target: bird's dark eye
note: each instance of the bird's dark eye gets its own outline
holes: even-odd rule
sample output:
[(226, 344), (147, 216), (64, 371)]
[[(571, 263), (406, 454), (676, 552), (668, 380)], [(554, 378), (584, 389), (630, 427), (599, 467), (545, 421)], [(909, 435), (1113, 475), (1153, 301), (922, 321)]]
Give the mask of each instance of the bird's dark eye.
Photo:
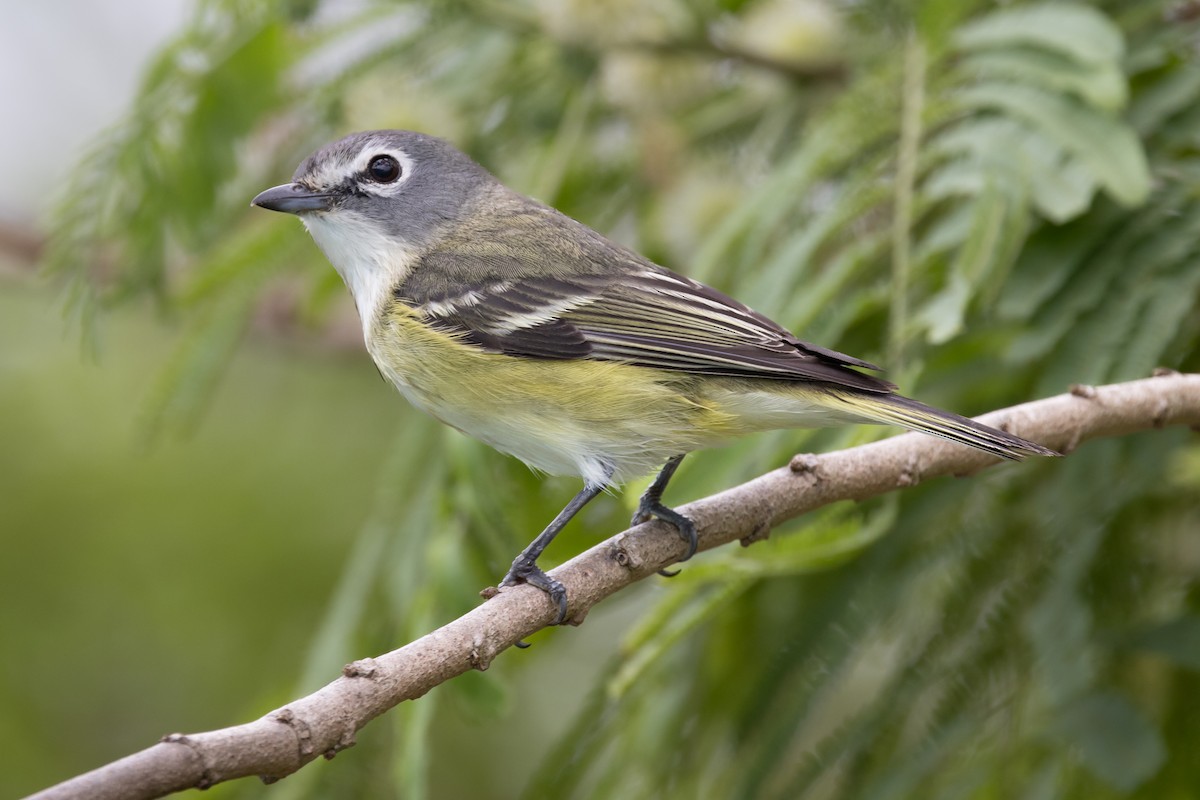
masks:
[(371, 180), (380, 183), (392, 183), (401, 176), (401, 167), (397, 160), (389, 155), (378, 155), (371, 159), (366, 171)]

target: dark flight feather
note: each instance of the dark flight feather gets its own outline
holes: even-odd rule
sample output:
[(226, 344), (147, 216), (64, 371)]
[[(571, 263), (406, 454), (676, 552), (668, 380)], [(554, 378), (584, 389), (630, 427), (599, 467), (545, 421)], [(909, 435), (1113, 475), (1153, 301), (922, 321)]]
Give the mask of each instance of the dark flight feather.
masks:
[(891, 393), (893, 385), (853, 368), (878, 369), (870, 363), (801, 341), (777, 323), (708, 286), (644, 262), (635, 271), (612, 274), (559, 275), (501, 279), (468, 287), (460, 285), (456, 294), (413, 296), (417, 287), (400, 284), (396, 297), (424, 314), (429, 324), (460, 336), (463, 341), (493, 352), (527, 358), (613, 360), (647, 367), (733, 377), (822, 382), (875, 393)]

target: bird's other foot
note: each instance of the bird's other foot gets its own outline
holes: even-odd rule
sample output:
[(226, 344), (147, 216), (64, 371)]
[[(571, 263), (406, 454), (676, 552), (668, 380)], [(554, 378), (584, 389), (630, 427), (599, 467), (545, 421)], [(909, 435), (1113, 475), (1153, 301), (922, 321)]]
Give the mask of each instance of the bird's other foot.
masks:
[(547, 593), (551, 601), (558, 606), (558, 613), (553, 623), (557, 625), (562, 623), (566, 618), (568, 607), (567, 592), (562, 583), (552, 578), (540, 568), (536, 564), (535, 560), (527, 558), (523, 553), (515, 559), (510, 569), (501, 582), (500, 586), (511, 586), (520, 583), (526, 583)]
[[(643, 497), (637, 510), (631, 520), (631, 526), (635, 526), (654, 519), (658, 519), (670, 523), (676, 527), (680, 536), (687, 545), (687, 550), (679, 562), (688, 561), (695, 553), (698, 546), (698, 536), (694, 522), (686, 516), (656, 500), (652, 498)], [(665, 577), (674, 577), (680, 571), (663, 569), (658, 572)]]

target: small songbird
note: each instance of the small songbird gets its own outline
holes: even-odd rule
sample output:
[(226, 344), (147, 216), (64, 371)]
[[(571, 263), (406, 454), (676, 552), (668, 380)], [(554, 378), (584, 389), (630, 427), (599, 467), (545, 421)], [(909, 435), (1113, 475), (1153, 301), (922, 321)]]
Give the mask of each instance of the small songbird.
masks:
[(800, 340), (783, 326), (714, 289), (663, 268), (559, 212), (508, 188), (447, 141), (410, 131), (385, 130), (356, 133), (321, 148), (298, 167), (292, 182), (263, 191), (252, 202), (259, 207), (298, 215), (354, 296), (367, 347), (379, 370), (410, 402), (441, 421), (547, 473), (581, 475), (585, 486), (515, 560), (500, 585), (526, 582), (547, 592), (564, 620), (569, 606), (565, 588), (536, 565), (538, 556), (569, 520), (600, 491), (662, 468), (640, 501), (633, 524), (656, 518), (675, 524), (687, 546), (684, 561), (696, 551), (697, 535), (693, 521), (662, 503), (663, 491), (685, 454), (750, 432), (849, 423), (883, 423), (923, 431), (1008, 459), (1057, 454), (1038, 444), (898, 395), (893, 384), (860, 371), (879, 369), (868, 362)]

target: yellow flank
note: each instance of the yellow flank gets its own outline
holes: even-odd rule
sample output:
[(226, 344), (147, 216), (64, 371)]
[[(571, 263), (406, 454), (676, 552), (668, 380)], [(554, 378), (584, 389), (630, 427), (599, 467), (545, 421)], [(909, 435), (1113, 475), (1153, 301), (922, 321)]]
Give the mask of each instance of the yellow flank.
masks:
[(444, 422), (504, 452), (517, 456), (533, 467), (554, 474), (582, 474), (586, 480), (604, 483), (610, 470), (615, 483), (647, 473), (672, 456), (715, 444), (741, 431), (734, 417), (696, 395), (699, 379), (693, 376), (613, 362), (529, 359), (484, 352), (424, 323), (415, 310), (396, 302), (379, 317), (368, 340), (369, 351), (383, 373), (415, 405)]
[(876, 397), (859, 397), (800, 382), (705, 376), (609, 361), (533, 359), (489, 353), (425, 324), (418, 311), (394, 301), (377, 319), (368, 338), (368, 349), (383, 374), (416, 406), (442, 422), (550, 474), (581, 474), (589, 483), (618, 483), (651, 472), (672, 456), (721, 444), (734, 436), (772, 429), (821, 426), (849, 422), (882, 421)]

